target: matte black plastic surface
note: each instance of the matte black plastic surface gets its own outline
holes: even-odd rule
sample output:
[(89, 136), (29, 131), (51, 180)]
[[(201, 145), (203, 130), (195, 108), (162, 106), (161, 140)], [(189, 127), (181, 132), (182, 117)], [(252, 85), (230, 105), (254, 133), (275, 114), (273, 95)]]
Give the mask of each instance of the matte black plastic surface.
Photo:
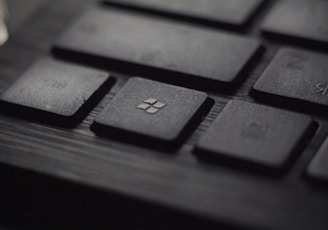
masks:
[(323, 143), (313, 159), (312, 160), (308, 168), (307, 172), (309, 176), (317, 180), (322, 180), (326, 182), (328, 181), (328, 136)]
[(311, 128), (312, 121), (310, 117), (282, 110), (272, 108), (247, 102), (239, 101), (230, 101), (219, 115), (207, 132), (201, 139), (197, 145), (197, 150), (201, 151), (200, 155), (204, 154), (226, 158), (230, 158), (243, 161), (257, 165), (278, 170), (286, 165), (297, 145), (301, 143), (303, 135)]
[(178, 0), (174, 1), (160, 0), (107, 0), (106, 2), (111, 5), (140, 9), (168, 14), (173, 16), (176, 15), (201, 21), (218, 22), (240, 27), (246, 24), (253, 14), (263, 1), (261, 0), (201, 0), (203, 1), (195, 0)]
[[(95, 131), (104, 135), (118, 136), (122, 136), (126, 139), (139, 142), (142, 137), (149, 138), (145, 140), (147, 145), (154, 145), (158, 140), (168, 144), (172, 144), (177, 142), (184, 137), (190, 125), (197, 125), (201, 119), (201, 114), (204, 115), (204, 109), (209, 107), (207, 94), (202, 92), (170, 85), (140, 78), (131, 78), (114, 98), (95, 119)], [(164, 146), (154, 146), (163, 148)]]
[[(327, 80), (328, 72), (328, 56), (323, 54), (288, 48), (282, 48), (276, 55), (254, 86), (254, 90), (260, 93), (264, 93), (268, 96), (284, 97), (281, 99), (295, 99), (289, 106), (295, 104), (304, 102), (320, 106), (324, 108), (328, 105), (328, 84)], [(326, 109), (321, 109), (322, 113), (327, 114)]]
[(255, 41), (235, 35), (215, 31), (183, 24), (176, 22), (161, 20), (156, 18), (134, 13), (127, 11), (104, 9), (94, 9), (88, 11), (79, 19), (61, 36), (56, 45), (58, 51), (66, 51), (68, 55), (74, 53), (75, 55), (82, 54), (88, 55), (91, 59), (100, 58), (105, 58), (96, 62), (104, 62), (112, 67), (123, 66), (123, 71), (131, 70), (131, 68), (139, 68), (139, 73), (143, 76), (148, 72), (152, 70), (164, 70), (169, 71), (164, 73), (160, 71), (151, 72), (153, 77), (159, 77), (165, 81), (178, 76), (172, 74), (172, 72), (190, 76), (179, 81), (192, 81), (198, 78), (202, 81), (209, 84), (230, 83), (234, 81), (259, 49), (259, 43)]
[[(104, 70), (114, 76), (117, 82), (104, 98), (78, 126), (68, 129), (30, 122), (0, 113), (0, 225), (8, 229), (45, 229), (49, 230), (68, 229), (170, 229), (217, 229), (295, 230), (328, 230), (328, 193), (326, 188), (310, 184), (303, 176), (309, 163), (328, 134), (328, 121), (326, 116), (315, 116), (311, 109), (304, 112), (320, 124), (314, 137), (309, 142), (304, 142), (305, 148), (297, 157), (291, 168), (279, 178), (268, 177), (266, 172), (259, 173), (240, 169), (236, 164), (224, 165), (200, 161), (192, 151), (199, 139), (203, 136), (229, 100), (234, 99), (253, 101), (248, 93), (271, 60), (279, 47), (286, 46), (285, 42), (265, 40), (266, 51), (263, 56), (245, 78), (244, 82), (234, 94), (225, 94), (220, 91), (208, 92), (215, 101), (215, 104), (202, 122), (174, 154), (165, 154), (166, 151), (133, 145), (126, 141), (118, 141), (97, 136), (90, 129), (90, 125), (96, 116), (117, 93), (129, 78), (136, 75), (123, 74), (115, 72), (111, 62), (105, 62)], [(78, 15), (91, 5), (100, 3), (96, 0), (52, 0), (37, 13), (0, 49), (0, 93), (4, 92), (41, 55), (52, 55), (49, 51), (56, 39)], [(239, 36), (261, 40), (259, 24), (270, 8), (269, 3), (256, 17), (252, 29)], [(86, 62), (90, 66), (96, 66), (94, 62)]]
[(271, 13), (267, 17), (261, 29), (269, 35), (286, 36), (284, 37), (300, 39), (298, 41), (303, 41), (312, 42), (318, 45), (322, 45), (327, 48), (328, 46), (328, 1), (322, 0), (284, 0), (280, 1), (277, 1), (277, 5), (273, 8)]
[(105, 94), (112, 82), (108, 73), (85, 67), (62, 62), (46, 58), (38, 61), (20, 78), (6, 91), (1, 96), (1, 100), (4, 107), (3, 112), (8, 112), (18, 116), (21, 116), (35, 120), (39, 120), (58, 123), (62, 125), (70, 125), (78, 121), (86, 113), (94, 106), (97, 100), (101, 99), (101, 94)]

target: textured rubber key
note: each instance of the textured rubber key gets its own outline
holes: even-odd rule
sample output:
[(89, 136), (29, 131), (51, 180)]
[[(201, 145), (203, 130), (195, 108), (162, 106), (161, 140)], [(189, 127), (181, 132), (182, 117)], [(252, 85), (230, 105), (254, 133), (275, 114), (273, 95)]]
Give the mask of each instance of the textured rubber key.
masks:
[(193, 20), (197, 22), (227, 24), (236, 27), (241, 27), (245, 25), (263, 2), (263, 0), (228, 0), (230, 1), (222, 0), (177, 0), (173, 1), (161, 0), (107, 0), (106, 3), (113, 6), (117, 6), (138, 9), (156, 13), (160, 13), (165, 15)]
[(113, 83), (113, 78), (106, 73), (93, 69), (61, 62), (47, 58), (38, 61), (31, 67), (27, 70), (25, 74), (21, 77), (6, 91), (1, 95), (1, 100), (3, 108), (3, 112), (6, 112), (29, 119), (44, 122), (49, 122), (65, 126), (72, 126), (79, 122), (93, 107), (97, 101), (99, 101)]
[(166, 148), (176, 147), (192, 130), (199, 122), (204, 114), (207, 112), (211, 104), (206, 93), (144, 79), (140, 78), (133, 78), (128, 81), (114, 98), (96, 118), (92, 129), (98, 134), (131, 141), (136, 143), (154, 147)]
[[(82, 54), (98, 64), (102, 62), (108, 66), (121, 68), (125, 71), (134, 70), (133, 74), (140, 74), (149, 77), (159, 77), (164, 81), (169, 81), (176, 77), (181, 84), (199, 79), (211, 86), (216, 85), (220, 82), (229, 83), (233, 82), (250, 61), (259, 48), (258, 42), (237, 36), (168, 21), (125, 11), (104, 9), (94, 9), (87, 12), (68, 29), (56, 44), (56, 53), (83, 58)], [(182, 75), (187, 75), (187, 78), (177, 78)], [(58, 51), (67, 51), (63, 53)]]
[(229, 161), (236, 163), (237, 166), (250, 166), (254, 169), (263, 169), (268, 171), (277, 172), (289, 165), (294, 153), (299, 153), (297, 148), (302, 141), (312, 128), (313, 123), (310, 117), (291, 112), (242, 101), (230, 101), (216, 119), (207, 132), (200, 140), (196, 148), (196, 153), (203, 158), (216, 161), (217, 159), (222, 162)]
[(262, 26), (262, 30), (268, 35), (282, 36), (286, 38), (295, 38), (301, 41), (312, 42), (328, 47), (328, 1), (322, 0), (282, 0), (284, 1), (279, 1), (267, 18)]
[(327, 182), (328, 180), (328, 137), (327, 137), (317, 153), (316, 154), (312, 160), (308, 168), (307, 169), (307, 174), (313, 179)]
[[(328, 82), (327, 78), (328, 74), (328, 56), (311, 52), (286, 48), (282, 48), (276, 55), (260, 78), (255, 84), (254, 89), (261, 99), (266, 99), (265, 96), (274, 98), (279, 96), (282, 99), (293, 99), (292, 103), (288, 103), (289, 107), (298, 103), (301, 104), (311, 104), (320, 106), (320, 107), (328, 105)], [(278, 101), (279, 98), (275, 100), (271, 100), (273, 103)]]

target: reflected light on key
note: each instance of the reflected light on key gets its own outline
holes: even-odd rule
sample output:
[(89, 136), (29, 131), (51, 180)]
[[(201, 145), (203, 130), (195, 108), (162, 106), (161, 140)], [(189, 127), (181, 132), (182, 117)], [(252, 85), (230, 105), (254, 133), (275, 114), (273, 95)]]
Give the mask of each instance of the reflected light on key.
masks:
[(5, 0), (0, 0), (0, 46), (2, 45), (8, 40), (9, 36), (5, 21), (8, 16), (8, 12), (6, 2)]

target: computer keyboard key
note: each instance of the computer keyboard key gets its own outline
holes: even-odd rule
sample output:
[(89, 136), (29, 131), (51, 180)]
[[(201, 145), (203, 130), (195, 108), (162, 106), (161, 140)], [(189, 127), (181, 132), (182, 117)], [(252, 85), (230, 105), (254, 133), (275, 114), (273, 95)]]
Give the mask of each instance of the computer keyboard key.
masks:
[(225, 24), (240, 28), (246, 24), (263, 2), (263, 0), (228, 0), (230, 1), (222, 0), (178, 0), (174, 1), (160, 0), (108, 0), (105, 2), (112, 6), (124, 7), (148, 11), (149, 12), (159, 13), (170, 16), (187, 19), (197, 22)]
[(315, 180), (322, 181), (328, 181), (328, 136), (310, 163), (307, 169), (307, 175), (313, 179)]
[(127, 140), (139, 144), (153, 147), (168, 148), (177, 147), (199, 122), (212, 105), (206, 93), (180, 87), (170, 85), (140, 78), (131, 78), (96, 118), (91, 129), (100, 135)]
[(126, 11), (105, 9), (100, 9), (89, 10), (69, 28), (57, 42), (54, 50), (56, 54), (71, 58), (86, 59), (97, 64), (103, 63), (105, 66), (131, 72), (135, 75), (140, 75), (152, 78), (159, 78), (163, 81), (170, 82), (174, 81), (180, 84), (185, 84), (195, 81), (205, 83), (209, 86), (217, 88), (218, 84), (233, 83), (260, 49), (259, 42), (234, 35), (188, 25)]
[(268, 35), (289, 38), (295, 38), (301, 41), (309, 42), (328, 47), (328, 1), (322, 0), (286, 0), (282, 1), (279, 1), (262, 25), (262, 30)]
[(113, 82), (113, 78), (104, 72), (89, 68), (53, 60), (49, 58), (45, 58), (38, 61), (26, 71), (24, 75), (17, 80), (9, 89), (2, 94), (1, 99), (2, 111), (8, 113), (25, 118), (42, 122), (48, 122), (64, 126), (74, 126), (83, 119), (109, 89)]
[(209, 129), (200, 140), (196, 147), (196, 152), (200, 159), (204, 159), (211, 160), (223, 163), (233, 163), (237, 166), (265, 170), (278, 173), (283, 172), (289, 165), (293, 158), (294, 154), (299, 154), (298, 146), (314, 127), (311, 118), (303, 115), (266, 106), (235, 100), (237, 101), (230, 101), (216, 119)]
[[(259, 99), (267, 99), (267, 97), (277, 98), (270, 101), (277, 103), (279, 98), (293, 100), (287, 105), (291, 106), (295, 106), (299, 101), (299, 105), (302, 101), (304, 105), (311, 104), (315, 109), (315, 106), (323, 107), (328, 105), (328, 83), (327, 79), (328, 73), (328, 56), (323, 54), (288, 48), (282, 48), (276, 55), (258, 81), (254, 84), (254, 95), (259, 94)], [(320, 109), (324, 112), (325, 110)]]

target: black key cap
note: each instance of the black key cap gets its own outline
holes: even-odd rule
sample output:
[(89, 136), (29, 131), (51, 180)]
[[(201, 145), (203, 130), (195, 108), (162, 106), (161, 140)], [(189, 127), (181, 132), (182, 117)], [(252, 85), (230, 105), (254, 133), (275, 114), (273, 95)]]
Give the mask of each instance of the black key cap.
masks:
[(282, 0), (284, 1), (279, 1), (263, 24), (262, 29), (266, 34), (276, 36), (283, 36), (286, 38), (296, 38), (300, 41), (311, 42), (321, 45), (327, 48), (328, 46), (328, 1), (324, 0)]
[[(255, 41), (233, 35), (224, 34), (218, 32), (161, 20), (128, 12), (114, 10), (96, 9), (87, 12), (58, 40), (56, 50), (66, 51), (66, 55), (77, 54), (78, 59), (82, 53), (98, 64), (102, 62), (113, 67), (123, 66), (123, 71), (131, 71), (135, 74), (147, 75), (151, 77), (159, 77), (165, 81), (172, 81), (174, 77), (180, 83), (196, 80), (205, 81), (208, 85), (216, 87), (218, 83), (230, 83), (234, 81), (259, 48), (259, 44)], [(186, 79), (178, 78), (182, 76), (188, 75)]]
[(222, 0), (177, 0), (173, 1), (161, 0), (106, 0), (107, 3), (113, 6), (128, 7), (128, 8), (141, 9), (152, 12), (165, 14), (171, 16), (188, 19), (198, 22), (211, 23), (228, 24), (235, 27), (241, 27), (245, 25), (263, 2), (263, 0), (228, 0), (230, 1)]
[(99, 101), (113, 83), (113, 79), (107, 73), (85, 67), (74, 65), (46, 58), (38, 61), (1, 96), (2, 106), (4, 106), (3, 112), (6, 112), (29, 119), (44, 122), (49, 122), (64, 126), (73, 126), (82, 120), (93, 107), (97, 101)]
[(180, 144), (183, 140), (199, 122), (201, 118), (208, 110), (211, 105), (210, 101), (205, 93), (193, 90), (157, 82), (140, 78), (133, 78), (128, 81), (114, 98), (96, 118), (92, 129), (98, 134), (126, 140), (155, 147), (175, 147)]
[(239, 166), (247, 166), (247, 162), (253, 169), (258, 168), (266, 170), (276, 170), (281, 169), (288, 165), (293, 154), (307, 132), (311, 126), (312, 121), (309, 117), (302, 115), (261, 105), (240, 101), (230, 101), (219, 115), (207, 132), (200, 140), (196, 147), (196, 151), (200, 157), (211, 160), (223, 162), (231, 160)]
[(254, 89), (259, 95), (258, 99), (274, 98), (280, 97), (275, 100), (271, 100), (273, 103), (281, 101), (277, 99), (298, 99), (291, 101), (292, 103), (286, 104), (289, 106), (294, 106), (298, 102), (306, 107), (307, 105), (315, 107), (316, 106), (320, 108), (328, 105), (328, 83), (327, 79), (328, 73), (328, 56), (311, 52), (293, 49), (285, 48), (279, 51), (255, 85)]
[(328, 181), (328, 136), (312, 160), (308, 168), (307, 169), (307, 174), (313, 179), (323, 181)]

